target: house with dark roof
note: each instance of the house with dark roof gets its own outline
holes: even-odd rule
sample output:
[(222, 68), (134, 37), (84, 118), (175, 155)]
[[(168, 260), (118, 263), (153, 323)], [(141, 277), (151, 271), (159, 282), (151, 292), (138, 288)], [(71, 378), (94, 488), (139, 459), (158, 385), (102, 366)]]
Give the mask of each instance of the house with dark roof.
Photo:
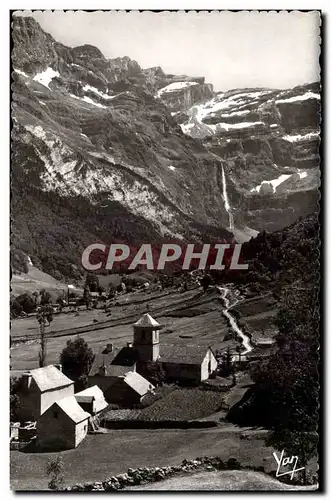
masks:
[(104, 394), (108, 402), (107, 396), (108, 390), (118, 379), (118, 377), (124, 377), (129, 372), (136, 372), (136, 366), (137, 354), (131, 343), (128, 343), (127, 346), (120, 348), (114, 348), (113, 344), (109, 344), (96, 355), (88, 376), (88, 387), (98, 386)]
[(68, 397), (60, 399), (54, 403), (41, 415), (37, 421), (36, 431), (37, 435), (37, 446), (46, 450), (58, 450), (76, 448), (85, 437), (88, 431), (88, 422), (91, 416), (88, 412), (84, 411), (73, 395)]
[(21, 421), (35, 421), (55, 402), (69, 396), (73, 396), (74, 392), (74, 382), (62, 373), (62, 369), (61, 365), (50, 365), (45, 367), (36, 369), (23, 373), (21, 380), (21, 385), (19, 393), (20, 400), (19, 415)]

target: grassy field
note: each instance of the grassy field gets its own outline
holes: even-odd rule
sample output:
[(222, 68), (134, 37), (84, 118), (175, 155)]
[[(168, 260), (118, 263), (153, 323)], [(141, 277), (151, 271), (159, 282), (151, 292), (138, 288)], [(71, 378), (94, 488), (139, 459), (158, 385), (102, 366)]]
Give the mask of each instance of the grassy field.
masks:
[(123, 419), (149, 421), (176, 420), (194, 420), (206, 417), (218, 411), (221, 407), (225, 396), (221, 393), (201, 390), (197, 388), (175, 388), (163, 397), (144, 409), (136, 410), (112, 410), (102, 416), (111, 420)]
[[(117, 346), (121, 346), (132, 340), (133, 332), (132, 324), (146, 311), (149, 304), (149, 312), (161, 323), (163, 328), (160, 332), (160, 341), (164, 343), (177, 343), (210, 345), (215, 349), (226, 348), (227, 344), (234, 347), (236, 343), (232, 340), (224, 342), (224, 336), (228, 331), (228, 327), (221, 312), (221, 307), (217, 292), (209, 294), (202, 294), (200, 289), (194, 289), (184, 293), (173, 290), (161, 292), (143, 292), (126, 294), (116, 299), (117, 305), (112, 307), (110, 318), (103, 310), (80, 311), (78, 316), (73, 313), (55, 315), (53, 322), (48, 328), (47, 353), (47, 363), (57, 362), (60, 354), (67, 341), (75, 337), (76, 333), (72, 334), (72, 329), (80, 327), (82, 331), (80, 335), (85, 339), (96, 353), (109, 341)], [(38, 364), (39, 343), (36, 339), (38, 334), (37, 322), (33, 316), (28, 318), (13, 320), (11, 334), (13, 340), (26, 339), (28, 343), (14, 345), (11, 350), (11, 365), (13, 370), (22, 370), (36, 368)], [(195, 310), (194, 317), (190, 312)]]
[(231, 425), (217, 429), (199, 430), (195, 429), (183, 430), (118, 430), (110, 431), (106, 434), (90, 435), (74, 450), (70, 450), (59, 453), (26, 453), (12, 450), (10, 463), (11, 471), (11, 488), (17, 490), (40, 490), (47, 489), (47, 479), (45, 471), (47, 460), (61, 454), (64, 462), (66, 475), (65, 479), (66, 485), (70, 485), (90, 481), (101, 481), (112, 475), (124, 472), (129, 468), (175, 465), (180, 463), (185, 458), (192, 459), (198, 456), (219, 456), (224, 460), (234, 457), (244, 465), (259, 466), (263, 465), (267, 470), (275, 470), (275, 464), (272, 454), (272, 449), (265, 446), (264, 442), (265, 432), (261, 431), (249, 432), (248, 438), (244, 442), (239, 438), (243, 431)]

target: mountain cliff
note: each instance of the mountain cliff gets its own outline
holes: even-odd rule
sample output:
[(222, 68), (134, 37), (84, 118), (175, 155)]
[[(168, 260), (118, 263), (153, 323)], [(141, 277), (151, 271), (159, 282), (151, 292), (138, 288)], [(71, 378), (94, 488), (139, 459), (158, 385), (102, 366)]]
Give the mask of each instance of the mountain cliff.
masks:
[(279, 228), (294, 221), (297, 217), (317, 210), (319, 178), (318, 159), (318, 128), (319, 88), (317, 84), (299, 87), (288, 91), (246, 89), (217, 94), (202, 76), (166, 75), (160, 67), (143, 69), (128, 57), (107, 60), (96, 46), (87, 45), (71, 48), (55, 41), (32, 17), (15, 17), (12, 26), (13, 46), (12, 61), (12, 250), (14, 267), (19, 269), (28, 254), (36, 265), (56, 276), (80, 276), (80, 255), (86, 246), (97, 241), (108, 243), (121, 240), (135, 246), (145, 242), (211, 240), (230, 238), (236, 229), (246, 231)]

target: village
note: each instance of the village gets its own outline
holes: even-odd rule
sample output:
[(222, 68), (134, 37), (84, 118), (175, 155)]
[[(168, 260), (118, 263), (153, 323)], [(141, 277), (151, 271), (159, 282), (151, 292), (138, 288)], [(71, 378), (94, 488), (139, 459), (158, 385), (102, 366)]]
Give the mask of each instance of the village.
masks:
[[(190, 281), (179, 286), (174, 285), (162, 290), (159, 284), (144, 283), (137, 291), (128, 291), (122, 286), (111, 300), (111, 317), (105, 309), (100, 310), (115, 322), (117, 308), (131, 320), (126, 327), (132, 332), (123, 338), (113, 338), (114, 328), (102, 328), (102, 340), (95, 348), (93, 343), (93, 360), (89, 365), (84, 388), (77, 389), (77, 381), (70, 378), (67, 366), (63, 366), (58, 351), (56, 358), (52, 355), (51, 343), (59, 340), (47, 334), (47, 347), (52, 365), (46, 362), (44, 366), (20, 371), (15, 394), (19, 401), (15, 421), (11, 422), (11, 451), (33, 456), (78, 449), (89, 435), (99, 435), (106, 441), (110, 432), (120, 432), (124, 429), (158, 429), (160, 433), (164, 429), (217, 429), (225, 420), (230, 407), (240, 400), (250, 386), (249, 366), (271, 352), (274, 340), (267, 337), (240, 337), (240, 331), (229, 303), (236, 304), (237, 300), (229, 288), (223, 288), (203, 282), (201, 278), (196, 277)], [(168, 328), (162, 313), (157, 312), (157, 320), (154, 316), (157, 299), (180, 305), (195, 311), (195, 315), (188, 314), (189, 325), (185, 326), (185, 331), (202, 320), (198, 327), (199, 335), (180, 334)], [(209, 329), (209, 316), (221, 318), (227, 324), (225, 340), (219, 348), (214, 336), (209, 342), (200, 334), (205, 320)], [(90, 302), (89, 307), (73, 308), (71, 313), (64, 312), (70, 305), (65, 306), (64, 311), (54, 313), (54, 326), (62, 316), (75, 318), (78, 309), (81, 316), (97, 314), (92, 302), (101, 296), (93, 291), (89, 296)], [(39, 348), (40, 336), (35, 340), (28, 341), (27, 345), (19, 343), (12, 348), (12, 359), (21, 349)], [(71, 346), (79, 339), (84, 343), (85, 334), (78, 329), (78, 334), (70, 337)], [(92, 321), (93, 329), (89, 335), (89, 340), (100, 325)], [(31, 320), (28, 316), (18, 321), (27, 324)], [(139, 305), (132, 306), (133, 298)], [(14, 377), (18, 370), (13, 370)]]

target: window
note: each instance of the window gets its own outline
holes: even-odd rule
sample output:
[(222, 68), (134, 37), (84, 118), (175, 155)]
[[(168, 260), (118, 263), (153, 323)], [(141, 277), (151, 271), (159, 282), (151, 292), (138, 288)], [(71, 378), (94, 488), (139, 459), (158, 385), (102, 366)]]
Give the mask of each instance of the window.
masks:
[(54, 411), (54, 418), (58, 418), (58, 411)]
[(84, 431), (87, 431), (87, 425), (88, 424), (84, 425)]

